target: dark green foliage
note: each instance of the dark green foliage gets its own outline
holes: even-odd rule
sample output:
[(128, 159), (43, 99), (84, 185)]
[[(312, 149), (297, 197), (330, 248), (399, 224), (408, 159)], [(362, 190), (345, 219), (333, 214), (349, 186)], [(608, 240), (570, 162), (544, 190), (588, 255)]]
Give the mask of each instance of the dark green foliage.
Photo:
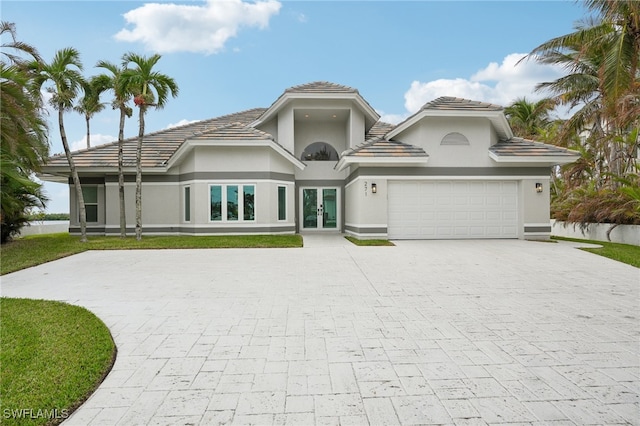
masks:
[(47, 128), (39, 92), (35, 93), (29, 89), (34, 76), (27, 66), (27, 60), (22, 57), (27, 56), (29, 60), (36, 61), (39, 57), (35, 48), (16, 40), (15, 27), (12, 23), (1, 22), (0, 33), (12, 41), (3, 45), (2, 54), (0, 61), (0, 173), (1, 201), (0, 220), (1, 224), (0, 239), (3, 244), (13, 237), (27, 221), (31, 209), (44, 207), (46, 199), (41, 190), (41, 185), (33, 179), (33, 173), (38, 171), (42, 163), (48, 156)]

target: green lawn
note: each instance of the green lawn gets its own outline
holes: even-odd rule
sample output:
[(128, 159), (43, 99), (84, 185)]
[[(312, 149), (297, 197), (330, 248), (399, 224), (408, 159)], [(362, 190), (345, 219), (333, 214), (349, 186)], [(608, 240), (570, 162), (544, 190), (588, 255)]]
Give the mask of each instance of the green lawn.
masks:
[(0, 298), (0, 384), (2, 425), (39, 425), (60, 423), (94, 391), (111, 368), (115, 359), (116, 349), (109, 331), (102, 321), (86, 309), (60, 302), (22, 299)]
[(138, 241), (133, 237), (122, 239), (116, 236), (104, 237), (89, 237), (88, 243), (80, 243), (79, 237), (71, 236), (67, 233), (36, 235), (16, 240), (2, 245), (0, 249), (1, 262), (0, 267), (0, 275), (5, 274), (88, 250), (117, 250), (140, 249), (190, 249), (213, 248), (269, 248), (302, 247), (302, 237), (298, 235), (257, 235), (235, 236), (144, 236), (142, 240)]
[(587, 251), (602, 256), (621, 262), (640, 268), (640, 246), (608, 242), (607, 242), (560, 237), (551, 237), (554, 239), (560, 240), (581, 242), (601, 245), (603, 248), (583, 248), (582, 250)]
[(345, 236), (345, 238), (354, 244), (360, 246), (396, 246), (391, 241), (383, 239), (358, 239), (354, 237), (350, 236)]

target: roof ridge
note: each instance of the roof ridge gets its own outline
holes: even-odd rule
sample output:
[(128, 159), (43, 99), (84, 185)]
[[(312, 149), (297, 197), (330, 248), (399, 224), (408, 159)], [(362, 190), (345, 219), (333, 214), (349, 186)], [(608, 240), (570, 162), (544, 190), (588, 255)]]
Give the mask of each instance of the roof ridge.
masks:
[(467, 107), (465, 106), (488, 108), (502, 110), (505, 108), (500, 105), (482, 101), (478, 101), (465, 98), (458, 97), (452, 96), (441, 96), (437, 98), (424, 104), (419, 110), (419, 111), (431, 109), (432, 108), (444, 106), (443, 104), (449, 105), (453, 108), (456, 106), (462, 107), (461, 106)]
[(310, 89), (317, 91), (321, 91), (324, 87), (326, 89), (330, 88), (333, 89), (337, 89), (341, 91), (345, 91), (353, 93), (359, 93), (358, 90), (352, 87), (328, 81), (318, 80), (316, 81), (300, 84), (288, 88), (283, 92), (287, 93), (303, 91)]

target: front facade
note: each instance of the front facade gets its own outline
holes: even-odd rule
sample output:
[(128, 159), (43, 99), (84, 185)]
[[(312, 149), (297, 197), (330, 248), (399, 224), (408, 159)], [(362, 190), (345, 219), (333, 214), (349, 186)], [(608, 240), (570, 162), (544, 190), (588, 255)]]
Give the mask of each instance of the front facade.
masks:
[[(189, 235), (342, 232), (361, 238), (417, 239), (484, 238), (548, 238), (551, 230), (549, 208), (549, 179), (551, 166), (575, 161), (579, 155), (563, 148), (514, 137), (500, 106), (444, 96), (426, 104), (418, 112), (397, 126), (381, 122), (377, 113), (355, 89), (327, 82), (316, 82), (289, 88), (268, 108), (258, 108), (148, 134), (143, 141), (143, 233)], [(84, 191), (89, 234), (119, 235), (117, 142), (73, 153)], [(66, 157), (54, 156), (44, 168), (43, 180), (69, 182), (70, 189), (71, 234), (79, 233), (78, 212)], [(125, 141), (125, 188), (128, 231), (132, 232), (135, 221), (135, 138)]]

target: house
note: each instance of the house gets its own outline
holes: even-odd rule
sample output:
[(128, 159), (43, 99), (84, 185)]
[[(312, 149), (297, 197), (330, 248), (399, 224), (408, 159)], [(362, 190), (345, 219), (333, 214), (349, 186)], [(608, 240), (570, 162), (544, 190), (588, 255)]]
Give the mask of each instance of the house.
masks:
[[(396, 126), (382, 122), (374, 109), (355, 88), (326, 82), (315, 82), (287, 88), (268, 108), (258, 108), (147, 134), (144, 138), (142, 156), (143, 178), (143, 233), (185, 235), (342, 232), (361, 238), (417, 239), (486, 238), (548, 238), (551, 230), (549, 184), (551, 166), (576, 161), (578, 153), (563, 148), (514, 137), (501, 106), (444, 96), (425, 104), (420, 110)], [(73, 153), (84, 191), (89, 234), (119, 235), (119, 213), (117, 164), (118, 148), (116, 142)], [(79, 234), (78, 212), (66, 157), (54, 155), (44, 168), (43, 179), (70, 184), (71, 234)], [(132, 232), (135, 219), (135, 137), (125, 141), (126, 203), (128, 232)]]

